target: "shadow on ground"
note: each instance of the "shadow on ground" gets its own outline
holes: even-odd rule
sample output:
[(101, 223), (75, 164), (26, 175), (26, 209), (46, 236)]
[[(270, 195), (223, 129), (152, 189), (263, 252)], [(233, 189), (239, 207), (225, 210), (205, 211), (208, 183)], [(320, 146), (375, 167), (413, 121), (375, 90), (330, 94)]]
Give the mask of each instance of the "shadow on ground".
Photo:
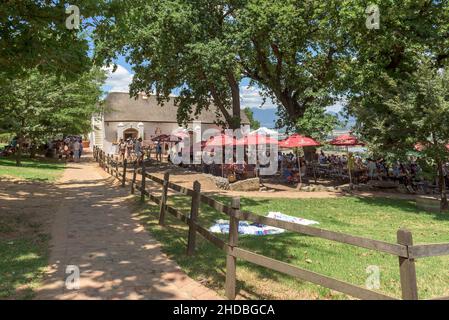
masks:
[[(150, 237), (146, 231), (131, 217), (128, 205), (129, 189), (125, 190), (113, 184), (113, 179), (109, 177), (82, 179), (85, 173), (76, 164), (74, 170), (69, 170), (69, 175), (61, 182), (54, 185), (36, 182), (2, 182), (0, 189), (0, 218), (2, 228), (0, 228), (0, 242), (21, 240), (25, 234), (18, 229), (3, 227), (5, 219), (17, 219), (28, 221), (37, 221), (40, 225), (38, 233), (53, 235), (50, 244), (50, 269), (44, 280), (44, 285), (37, 290), (37, 299), (188, 299), (197, 298), (208, 294), (204, 287), (194, 282), (183, 273), (176, 264), (168, 259), (161, 253), (159, 243)], [(36, 258), (17, 248), (0, 257), (12, 262), (1, 269), (1, 279), (22, 261)], [(65, 285), (74, 271), (66, 272), (67, 266), (75, 266), (79, 268), (80, 276), (80, 290), (68, 290)], [(42, 276), (42, 264), (35, 264), (35, 269), (24, 268), (22, 278), (24, 279), (31, 274), (38, 278)], [(8, 290), (10, 298), (14, 296), (13, 292), (20, 290), (24, 281), (11, 280)], [(42, 251), (40, 258), (46, 260), (47, 249)]]

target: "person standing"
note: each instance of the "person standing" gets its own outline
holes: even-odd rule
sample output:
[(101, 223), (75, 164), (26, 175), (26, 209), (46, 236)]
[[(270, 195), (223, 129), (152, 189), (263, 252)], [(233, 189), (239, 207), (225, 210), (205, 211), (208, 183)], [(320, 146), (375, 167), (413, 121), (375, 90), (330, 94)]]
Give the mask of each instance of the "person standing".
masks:
[(71, 139), (69, 139), (69, 162), (73, 162), (74, 160), (74, 141)]
[(156, 147), (156, 161), (158, 161), (162, 162), (162, 147), (160, 141), (158, 141)]
[(142, 148), (142, 138), (138, 138), (140, 139), (137, 139), (134, 145), (134, 150), (136, 157), (136, 158), (138, 165), (140, 165), (143, 157)]
[(133, 148), (133, 142), (131, 138), (128, 138), (126, 145), (126, 157), (127, 159), (131, 159), (132, 152)]
[(75, 162), (79, 162), (80, 160), (81, 145), (78, 139), (77, 138), (73, 144), (73, 152), (74, 160)]
[(80, 150), (79, 155), (80, 159), (83, 153), (83, 145), (82, 138), (80, 138), (79, 140), (80, 146)]
[(126, 145), (123, 139), (120, 139), (119, 146), (118, 144), (119, 152), (119, 156), (121, 161), (123, 162), (125, 158), (126, 150)]

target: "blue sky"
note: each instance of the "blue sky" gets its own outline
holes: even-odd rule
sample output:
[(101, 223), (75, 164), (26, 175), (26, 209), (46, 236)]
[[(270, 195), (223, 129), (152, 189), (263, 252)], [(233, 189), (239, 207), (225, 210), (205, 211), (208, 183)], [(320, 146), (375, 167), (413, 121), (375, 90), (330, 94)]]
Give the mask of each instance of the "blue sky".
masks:
[[(104, 87), (104, 91), (109, 92), (111, 91), (128, 92), (128, 87), (132, 80), (133, 76), (132, 66), (126, 62), (125, 57), (121, 56), (115, 61), (118, 67), (115, 73), (109, 72), (108, 78)], [(248, 87), (249, 79), (243, 79), (240, 85), (241, 103), (242, 107), (259, 108), (261, 107), (263, 100), (259, 93), (259, 89), (256, 87)], [(277, 106), (268, 98), (262, 108), (265, 109), (275, 109)], [(328, 110), (334, 112), (340, 112), (342, 108), (342, 103), (338, 103), (329, 107)]]

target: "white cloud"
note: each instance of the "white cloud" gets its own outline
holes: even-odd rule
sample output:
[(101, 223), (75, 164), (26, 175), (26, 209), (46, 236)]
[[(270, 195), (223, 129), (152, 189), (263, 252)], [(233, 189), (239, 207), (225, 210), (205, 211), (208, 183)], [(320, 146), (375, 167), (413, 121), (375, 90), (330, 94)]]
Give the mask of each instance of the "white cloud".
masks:
[(255, 87), (242, 86), (240, 87), (241, 107), (244, 108), (248, 107), (251, 108), (258, 108), (262, 107), (262, 109), (272, 109), (277, 108), (277, 105), (275, 104), (268, 98), (263, 106), (262, 105), (263, 101), (263, 97), (259, 94), (259, 89)]
[(134, 75), (130, 72), (124, 67), (118, 64), (115, 72), (112, 73), (113, 67), (104, 68), (107, 72), (107, 79), (105, 83), (106, 91), (113, 92), (129, 92), (129, 86), (133, 79)]

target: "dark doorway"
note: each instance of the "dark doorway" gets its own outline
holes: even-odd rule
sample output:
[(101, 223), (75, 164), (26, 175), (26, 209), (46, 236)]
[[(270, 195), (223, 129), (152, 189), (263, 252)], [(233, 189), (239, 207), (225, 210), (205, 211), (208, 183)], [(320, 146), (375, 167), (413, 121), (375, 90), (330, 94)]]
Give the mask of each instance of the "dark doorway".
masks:
[(128, 138), (135, 139), (138, 137), (138, 130), (134, 129), (128, 129), (124, 131), (124, 140), (127, 140)]

